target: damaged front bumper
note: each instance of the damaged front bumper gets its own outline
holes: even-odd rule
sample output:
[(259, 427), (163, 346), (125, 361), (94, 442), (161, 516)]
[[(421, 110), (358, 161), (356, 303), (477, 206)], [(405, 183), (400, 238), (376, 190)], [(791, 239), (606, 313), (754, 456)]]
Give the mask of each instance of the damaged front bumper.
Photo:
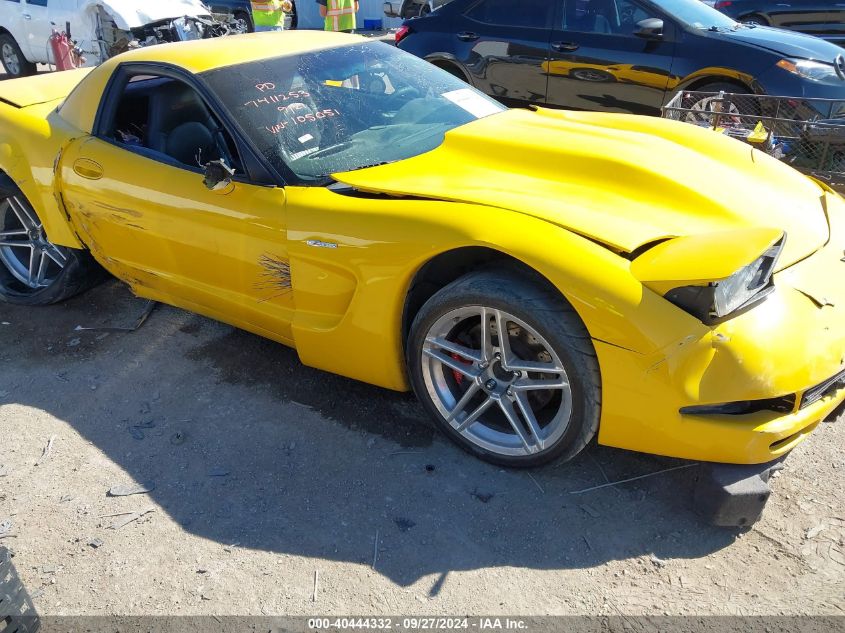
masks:
[(243, 26), (233, 19), (222, 21), (210, 16), (184, 16), (156, 21), (142, 26), (126, 29), (121, 29), (116, 22), (104, 9), (100, 8), (97, 17), (97, 41), (100, 49), (94, 53), (99, 55), (100, 62), (132, 49), (154, 45), (224, 36), (243, 32)]
[(831, 193), (827, 197), (831, 236), (827, 245), (806, 259), (775, 275), (775, 291), (756, 307), (707, 330), (706, 336), (686, 338), (658, 354), (647, 356), (597, 342), (603, 381), (603, 415), (599, 437), (600, 443), (621, 448), (707, 462), (731, 464), (766, 464), (789, 453), (845, 400), (845, 268), (845, 201)]

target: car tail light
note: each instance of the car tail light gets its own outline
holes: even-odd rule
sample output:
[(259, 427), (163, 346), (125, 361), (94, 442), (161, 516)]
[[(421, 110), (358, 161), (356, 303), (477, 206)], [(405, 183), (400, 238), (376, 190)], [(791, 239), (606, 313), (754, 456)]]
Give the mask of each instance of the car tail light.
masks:
[(396, 31), (395, 38), (395, 44), (399, 44), (411, 31), (410, 26), (403, 25)]
[(732, 5), (732, 0), (717, 0), (714, 5), (715, 10), (716, 9), (720, 9), (728, 7)]

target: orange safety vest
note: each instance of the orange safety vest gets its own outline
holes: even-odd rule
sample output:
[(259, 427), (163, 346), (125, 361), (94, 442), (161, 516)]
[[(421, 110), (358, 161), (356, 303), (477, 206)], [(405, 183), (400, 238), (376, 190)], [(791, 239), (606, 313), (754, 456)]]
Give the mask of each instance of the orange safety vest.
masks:
[(325, 30), (330, 31), (344, 31), (356, 29), (355, 0), (327, 0), (327, 12), (325, 20)]

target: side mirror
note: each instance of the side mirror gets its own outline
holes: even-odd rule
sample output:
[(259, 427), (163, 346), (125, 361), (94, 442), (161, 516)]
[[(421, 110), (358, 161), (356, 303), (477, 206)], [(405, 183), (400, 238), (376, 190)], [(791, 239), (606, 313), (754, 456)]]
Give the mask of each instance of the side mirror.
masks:
[(648, 18), (637, 23), (637, 28), (634, 32), (634, 35), (642, 38), (655, 40), (663, 38), (664, 23), (662, 19), (656, 18)]
[(227, 189), (231, 185), (235, 170), (227, 166), (223, 159), (209, 162), (205, 166), (204, 180), (203, 181), (205, 185), (209, 190), (217, 192)]

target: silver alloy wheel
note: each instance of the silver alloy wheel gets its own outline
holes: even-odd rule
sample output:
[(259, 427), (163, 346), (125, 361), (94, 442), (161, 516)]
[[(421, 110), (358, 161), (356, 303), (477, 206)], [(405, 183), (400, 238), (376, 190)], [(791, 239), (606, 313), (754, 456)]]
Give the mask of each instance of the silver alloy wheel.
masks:
[(17, 52), (11, 44), (7, 42), (2, 47), (2, 52), (1, 50), (3, 64), (7, 71), (10, 75), (17, 76), (21, 74), (21, 62)]
[(437, 320), (426, 335), (421, 359), (423, 379), (429, 396), (440, 413), (456, 432), (477, 446), (502, 456), (530, 456), (552, 447), (566, 432), (572, 418), (572, 393), (570, 383), (562, 362), (550, 344), (536, 330), (520, 319), (504, 311), (482, 306), (472, 306), (450, 311)]
[(30, 211), (17, 197), (13, 196), (0, 201), (0, 261), (12, 276), (30, 290), (39, 290), (50, 286), (69, 262), (66, 251), (48, 241), (41, 223), (35, 214)]
[(689, 109), (693, 111), (687, 113), (684, 120), (689, 123), (698, 123), (703, 122), (712, 126), (714, 114), (721, 114), (723, 117), (722, 122), (738, 124), (743, 120), (739, 118), (742, 114), (733, 102), (728, 102), (726, 110), (725, 103), (719, 96), (703, 97), (691, 105)]

